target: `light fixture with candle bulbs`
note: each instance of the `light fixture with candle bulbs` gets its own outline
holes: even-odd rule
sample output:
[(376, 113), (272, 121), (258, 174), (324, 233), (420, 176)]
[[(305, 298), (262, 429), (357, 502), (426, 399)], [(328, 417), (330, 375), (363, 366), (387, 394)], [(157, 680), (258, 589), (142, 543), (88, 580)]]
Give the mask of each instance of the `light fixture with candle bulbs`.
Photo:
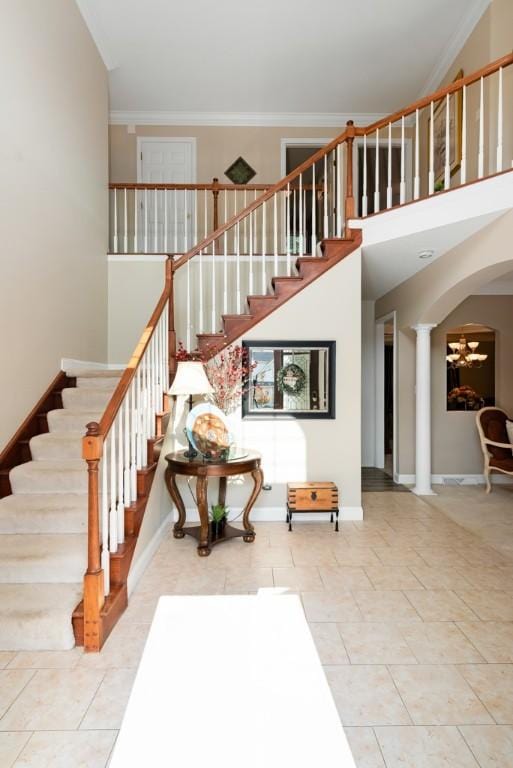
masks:
[(448, 346), (451, 351), (446, 357), (449, 367), (454, 369), (463, 368), (480, 368), (489, 356), (486, 354), (482, 354), (477, 352), (480, 343), (476, 341), (467, 341), (465, 337), (461, 336), (458, 342), (449, 342)]

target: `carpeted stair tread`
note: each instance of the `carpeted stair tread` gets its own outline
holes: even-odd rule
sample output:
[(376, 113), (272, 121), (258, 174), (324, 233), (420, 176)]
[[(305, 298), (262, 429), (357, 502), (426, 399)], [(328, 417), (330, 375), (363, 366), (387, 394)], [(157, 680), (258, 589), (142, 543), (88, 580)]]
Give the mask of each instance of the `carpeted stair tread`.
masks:
[(0, 583), (78, 583), (82, 580), (87, 564), (87, 534), (81, 534), (5, 534), (0, 537)]
[(9, 472), (9, 477), (13, 494), (48, 493), (87, 493), (87, 466), (84, 460), (80, 459), (54, 461), (44, 460), (26, 462), (15, 467)]
[(88, 499), (87, 494), (34, 494), (14, 494), (0, 499), (0, 534), (40, 534), (85, 533), (87, 529), (87, 509)]
[(48, 428), (50, 432), (59, 431), (57, 432), (68, 431), (81, 431), (84, 435), (86, 431), (86, 425), (91, 422), (99, 422), (103, 414), (103, 409), (86, 411), (82, 410), (56, 409), (48, 412), (47, 417)]
[(75, 644), (71, 620), (72, 613), (82, 596), (82, 581), (76, 583), (64, 584), (43, 583), (39, 584), (0, 584), (0, 650), (70, 650)]
[(89, 389), (104, 389), (109, 388), (113, 391), (117, 386), (121, 378), (111, 375), (104, 377), (88, 377), (78, 376), (76, 379), (76, 387), (80, 389), (84, 388)]
[(114, 391), (114, 387), (78, 388), (73, 387), (71, 388), (64, 388), (61, 393), (63, 407), (67, 410), (79, 411), (100, 410), (104, 411), (111, 398)]
[(97, 369), (77, 368), (75, 369), (70, 369), (66, 371), (66, 375), (70, 378), (77, 378), (97, 379), (114, 378), (119, 380), (124, 372), (125, 368), (113, 369)]
[(82, 442), (85, 432), (81, 431), (57, 432), (58, 431), (40, 434), (31, 438), (29, 443), (32, 459), (37, 461), (42, 460), (58, 460), (81, 459), (82, 455)]

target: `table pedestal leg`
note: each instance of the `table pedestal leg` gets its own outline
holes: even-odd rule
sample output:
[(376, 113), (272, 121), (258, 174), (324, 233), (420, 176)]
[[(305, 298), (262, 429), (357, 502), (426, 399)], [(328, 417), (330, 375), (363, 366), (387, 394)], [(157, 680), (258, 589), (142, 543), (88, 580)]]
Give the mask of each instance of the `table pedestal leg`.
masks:
[(249, 516), (253, 506), (261, 490), (263, 483), (263, 473), (261, 469), (257, 468), (252, 471), (251, 473), (254, 483), (253, 490), (244, 510), (243, 519), (243, 527), (246, 533), (243, 538), (245, 542), (252, 543), (255, 538), (255, 533), (254, 528), (249, 519)]
[(197, 481), (197, 503), (200, 520), (200, 537), (197, 551), (199, 556), (208, 556), (211, 551), (209, 544), (209, 530), (208, 507), (207, 485), (208, 481), (206, 476), (198, 476)]
[(176, 475), (167, 467), (165, 474), (165, 480), (168, 491), (178, 511), (178, 519), (173, 528), (173, 536), (178, 539), (183, 538), (185, 535), (183, 528), (186, 518), (186, 512), (185, 507), (176, 483)]
[(227, 477), (219, 477), (219, 485), (218, 504), (224, 506), (225, 506), (226, 502), (227, 482)]

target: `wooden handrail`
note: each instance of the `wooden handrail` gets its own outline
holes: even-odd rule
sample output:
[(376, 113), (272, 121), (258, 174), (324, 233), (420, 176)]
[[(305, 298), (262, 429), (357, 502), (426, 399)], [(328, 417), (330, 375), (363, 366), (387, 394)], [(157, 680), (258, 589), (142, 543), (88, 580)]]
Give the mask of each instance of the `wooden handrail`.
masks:
[(482, 78), (486, 78), (497, 71), (502, 67), (506, 67), (513, 64), (513, 52), (500, 58), (471, 74), (457, 80), (418, 100), (406, 108), (381, 119), (366, 127), (356, 129), (357, 135), (368, 135), (383, 127), (396, 122), (404, 116), (405, 117), (431, 104), (431, 102), (438, 102), (446, 96), (458, 91), (464, 86), (470, 85), (478, 81)]
[(174, 184), (168, 183), (138, 183), (129, 182), (125, 183), (109, 183), (109, 189), (114, 190), (130, 190), (134, 189), (139, 190), (156, 190), (203, 191), (259, 191), (266, 190), (272, 186), (271, 184), (230, 184), (210, 182), (211, 183), (178, 183)]

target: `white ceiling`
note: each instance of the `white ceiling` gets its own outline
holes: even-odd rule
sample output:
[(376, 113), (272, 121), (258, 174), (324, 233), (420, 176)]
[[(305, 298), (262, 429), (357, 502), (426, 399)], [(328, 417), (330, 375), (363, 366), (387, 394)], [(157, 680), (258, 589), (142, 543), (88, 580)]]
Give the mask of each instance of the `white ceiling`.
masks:
[(249, 113), (271, 114), (282, 113), (327, 113), (353, 115), (388, 113), (413, 101), (420, 93), (435, 88), (490, 0), (317, 0), (316, 4), (308, 0), (181, 0), (76, 0), (110, 72), (111, 110), (124, 112)]

